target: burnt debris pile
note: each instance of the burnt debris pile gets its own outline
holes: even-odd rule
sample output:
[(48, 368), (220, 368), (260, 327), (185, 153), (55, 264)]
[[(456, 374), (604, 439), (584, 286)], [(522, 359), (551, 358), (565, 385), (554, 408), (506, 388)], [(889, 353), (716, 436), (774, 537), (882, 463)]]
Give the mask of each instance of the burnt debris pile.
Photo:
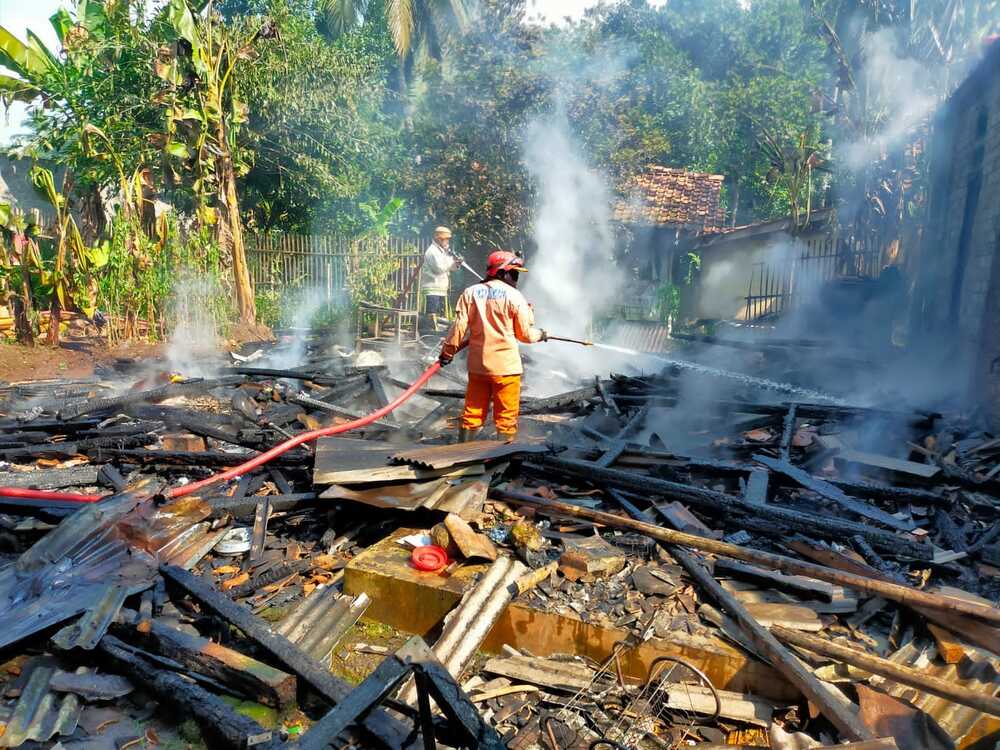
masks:
[(442, 372), (405, 404), (358, 430), (302, 443), (224, 481), (204, 482), (309, 431), (355, 420), (393, 402), (425, 367), (419, 360), (388, 365), (338, 355), (292, 369), (270, 369), (250, 361), (216, 367), (208, 379), (154, 375), (156, 364), (124, 362), (91, 381), (41, 380), (0, 387), (0, 646), (3, 650), (0, 746), (139, 747), (204, 740), (209, 747), (381, 747), (640, 748), (725, 747), (978, 748), (1000, 729), (1000, 608), (1000, 440), (959, 415), (800, 401), (747, 380), (717, 398), (700, 398), (694, 420), (679, 371), (597, 377), (544, 397), (524, 397), (519, 441), (453, 442), (464, 386), (456, 367)]

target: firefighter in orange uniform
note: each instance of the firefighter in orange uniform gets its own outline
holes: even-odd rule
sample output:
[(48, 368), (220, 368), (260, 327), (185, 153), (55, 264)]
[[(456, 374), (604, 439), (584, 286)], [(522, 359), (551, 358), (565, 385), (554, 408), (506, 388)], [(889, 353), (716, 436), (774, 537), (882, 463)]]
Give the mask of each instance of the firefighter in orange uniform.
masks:
[(519, 274), (526, 272), (521, 258), (512, 252), (497, 250), (489, 255), (486, 280), (464, 290), (457, 303), (454, 323), (444, 342), (439, 358), (441, 365), (449, 364), (468, 333), (469, 338), (468, 367), (468, 384), (459, 435), (460, 443), (476, 439), (484, 424), (491, 404), (498, 437), (505, 440), (515, 440), (519, 413), (522, 367), (517, 342), (534, 343), (547, 340), (546, 332), (534, 326), (533, 313), (524, 296), (516, 289)]

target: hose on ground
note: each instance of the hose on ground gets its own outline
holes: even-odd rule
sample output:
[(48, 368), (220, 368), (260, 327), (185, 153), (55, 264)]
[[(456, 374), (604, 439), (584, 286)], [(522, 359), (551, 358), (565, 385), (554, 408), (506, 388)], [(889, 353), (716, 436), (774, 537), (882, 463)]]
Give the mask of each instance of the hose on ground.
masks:
[[(321, 437), (331, 436), (368, 426), (393, 411), (414, 395), (441, 367), (440, 362), (434, 362), (412, 384), (390, 403), (363, 417), (346, 423), (304, 432), (289, 439), (243, 463), (199, 481), (176, 487), (167, 491), (167, 497), (176, 498), (193, 494), (209, 486), (236, 478), (265, 464), (293, 448)], [(11, 487), (0, 487), (0, 500), (4, 497), (86, 503), (99, 501), (105, 495), (45, 491)]]

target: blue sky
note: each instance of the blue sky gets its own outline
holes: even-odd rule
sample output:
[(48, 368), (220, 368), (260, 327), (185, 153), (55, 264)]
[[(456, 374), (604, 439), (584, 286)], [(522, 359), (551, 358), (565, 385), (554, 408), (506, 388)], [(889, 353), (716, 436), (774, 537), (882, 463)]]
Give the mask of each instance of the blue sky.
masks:
[[(58, 47), (56, 36), (47, 19), (61, 6), (67, 4), (59, 0), (0, 0), (0, 24), (23, 40), (25, 35), (25, 30), (29, 28), (54, 50)], [(596, 4), (597, 0), (529, 0), (529, 13), (533, 16), (539, 15), (550, 21), (557, 21), (566, 16), (579, 17), (586, 8)], [(5, 119), (0, 112), (0, 144), (8, 143), (12, 135), (17, 132), (24, 114), (23, 105), (14, 104)]]

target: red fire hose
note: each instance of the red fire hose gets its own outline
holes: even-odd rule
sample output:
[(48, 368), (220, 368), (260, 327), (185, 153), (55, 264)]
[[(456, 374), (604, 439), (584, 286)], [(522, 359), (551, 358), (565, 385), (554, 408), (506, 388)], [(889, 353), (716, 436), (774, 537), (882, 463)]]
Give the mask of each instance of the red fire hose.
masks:
[[(387, 405), (363, 417), (347, 423), (305, 432), (291, 438), (241, 464), (202, 480), (170, 489), (166, 494), (170, 498), (181, 497), (195, 493), (211, 485), (238, 477), (266, 463), (293, 448), (321, 437), (339, 434), (366, 426), (390, 413), (414, 395), (441, 367), (438, 361), (429, 367), (402, 393)], [(0, 487), (0, 497), (22, 498), (52, 501), (88, 503), (103, 499), (104, 495), (35, 490), (11, 487)]]

